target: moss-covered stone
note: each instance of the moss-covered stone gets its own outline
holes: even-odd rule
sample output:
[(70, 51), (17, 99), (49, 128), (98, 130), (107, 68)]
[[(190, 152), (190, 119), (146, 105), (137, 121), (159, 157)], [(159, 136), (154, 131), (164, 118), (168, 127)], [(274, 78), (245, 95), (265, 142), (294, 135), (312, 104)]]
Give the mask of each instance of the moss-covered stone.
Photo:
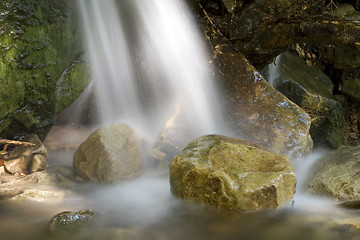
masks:
[(303, 60), (291, 53), (285, 52), (278, 57), (276, 61), (276, 65), (272, 64), (263, 70), (262, 73), (269, 82), (273, 82), (274, 87), (295, 103), (304, 109), (312, 118), (310, 133), (315, 145), (326, 145), (336, 148), (343, 144), (344, 138), (342, 131), (344, 122), (342, 108), (341, 104), (337, 101), (332, 99), (333, 84), (329, 78), (322, 72), (316, 68), (307, 66)]
[(67, 69), (64, 72), (58, 80), (56, 86), (56, 90), (55, 94), (56, 98), (56, 108), (55, 106), (56, 114), (60, 112), (72, 103), (82, 92), (90, 81), (90, 77), (87, 63), (81, 60), (76, 61)]
[(207, 204), (222, 208), (233, 209), (245, 211), (267, 208), (275, 208), (291, 200), (295, 192), (296, 180), (293, 167), (291, 165), (289, 159), (285, 156), (270, 152), (250, 142), (218, 135), (207, 135), (199, 138), (188, 144), (180, 154), (175, 156), (170, 166), (170, 184), (172, 193), (177, 197), (183, 199)]
[(347, 78), (343, 83), (341, 90), (341, 92), (345, 95), (349, 97), (354, 101), (360, 102), (360, 79), (356, 78)]
[[(47, 1), (43, 0), (37, 1), (5, 0), (0, 2), (0, 101), (0, 136), (9, 138), (29, 132), (37, 132), (42, 139), (47, 130), (45, 126), (50, 125), (53, 121), (56, 111), (60, 111), (66, 104), (61, 104), (62, 107), (56, 108), (57, 97), (55, 93), (58, 79), (67, 69), (71, 69), (78, 60), (81, 52), (79, 36), (77, 29), (77, 23), (74, 13), (74, 2), (67, 0), (53, 0)], [(78, 83), (82, 80), (72, 82), (76, 93), (82, 90), (84, 83)]]

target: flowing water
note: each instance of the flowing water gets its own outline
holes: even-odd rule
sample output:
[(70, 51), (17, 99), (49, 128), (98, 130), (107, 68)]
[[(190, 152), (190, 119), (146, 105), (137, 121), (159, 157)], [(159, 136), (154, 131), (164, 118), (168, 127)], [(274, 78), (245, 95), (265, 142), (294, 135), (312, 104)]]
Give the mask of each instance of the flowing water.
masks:
[[(179, 0), (123, 0), (119, 1), (107, 0), (78, 0), (91, 67), (100, 101), (101, 117), (103, 124), (114, 122), (126, 122), (154, 139), (175, 112), (181, 111), (197, 135), (220, 132), (216, 94), (206, 61), (202, 41), (192, 23), (191, 17), (183, 2)], [(209, 240), (230, 239), (317, 239), (331, 240), (340, 239), (358, 239), (358, 233), (351, 226), (358, 215), (357, 211), (342, 210), (334, 207), (334, 202), (324, 201), (310, 201), (308, 197), (301, 194), (295, 197), (295, 202), (277, 210), (270, 209), (256, 212), (240, 213), (184, 202), (173, 197), (170, 192), (167, 171), (154, 171), (148, 170), (142, 177), (114, 185), (83, 185), (75, 192), (66, 191), (65, 198), (54, 201), (35, 201), (5, 202), (0, 205), (0, 239), (58, 239), (47, 232), (49, 221), (54, 215), (62, 211), (77, 211), (83, 209), (91, 209), (97, 212), (99, 216), (92, 227), (62, 239), (152, 239), (156, 240), (199, 239)], [(49, 148), (50, 164), (59, 163), (71, 165), (71, 153), (67, 149), (73, 149), (73, 145), (87, 134), (86, 129), (74, 129), (70, 126), (55, 128), (50, 132), (47, 142), (61, 142), (53, 149)], [(306, 177), (306, 173), (311, 166), (312, 159), (304, 169), (297, 168), (297, 175)], [(58, 146), (68, 143), (60, 152)], [(59, 188), (54, 190), (68, 190)]]
[(85, 40), (88, 50), (89, 58), (99, 100), (102, 123), (107, 124), (113, 122), (125, 122), (147, 135), (153, 138), (157, 136), (168, 120), (176, 111), (180, 111), (184, 119), (189, 122), (188, 126), (198, 135), (217, 132), (215, 121), (219, 117), (215, 92), (202, 40), (193, 25), (191, 17), (183, 1), (177, 0), (152, 0), (142, 1), (124, 0), (120, 1), (110, 0), (105, 1), (93, 0), (78, 0), (82, 18)]

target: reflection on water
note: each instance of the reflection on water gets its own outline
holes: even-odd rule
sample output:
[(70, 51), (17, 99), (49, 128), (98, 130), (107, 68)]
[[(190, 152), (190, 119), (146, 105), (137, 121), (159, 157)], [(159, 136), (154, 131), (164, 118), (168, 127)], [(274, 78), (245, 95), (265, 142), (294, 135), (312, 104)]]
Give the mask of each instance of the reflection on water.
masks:
[(50, 219), (56, 214), (63, 211), (77, 211), (83, 209), (92, 209), (98, 213), (97, 221), (95, 226), (80, 233), (71, 235), (69, 239), (156, 239), (163, 240), (204, 239), (208, 240), (229, 239), (262, 239), (266, 240), (279, 239), (322, 239), (326, 240), (339, 239), (359, 239), (360, 233), (352, 224), (359, 224), (359, 212), (335, 208), (333, 203), (324, 206), (324, 202), (315, 202), (308, 198), (303, 200), (307, 205), (290, 206), (275, 210), (268, 210), (246, 213), (233, 212), (181, 201), (170, 195), (167, 172), (161, 171), (147, 173), (139, 179), (113, 185), (85, 185), (80, 194), (69, 195), (60, 202), (3, 202), (0, 206), (1, 215), (0, 222), (1, 239), (58, 239), (48, 234), (47, 229)]

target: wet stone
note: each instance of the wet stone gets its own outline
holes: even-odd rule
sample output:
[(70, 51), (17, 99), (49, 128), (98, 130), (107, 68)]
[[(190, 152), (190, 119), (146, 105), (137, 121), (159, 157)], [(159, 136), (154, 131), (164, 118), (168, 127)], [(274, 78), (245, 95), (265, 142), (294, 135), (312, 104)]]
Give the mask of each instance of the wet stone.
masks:
[(48, 153), (46, 148), (40, 140), (37, 135), (33, 134), (28, 137), (24, 139), (24, 141), (36, 144), (32, 147), (26, 146), (18, 146), (12, 151), (10, 151), (8, 155), (4, 156), (4, 163), (5, 171), (11, 174), (24, 175), (44, 170), (48, 168)]
[(85, 227), (89, 227), (94, 221), (97, 215), (96, 213), (91, 210), (83, 210), (76, 212), (68, 211), (62, 212), (54, 216), (50, 221), (49, 232), (53, 235), (61, 235), (59, 236), (66, 235), (76, 233), (80, 231)]
[(222, 208), (244, 211), (250, 211), (271, 208), (276, 208), (285, 203), (290, 202), (293, 197), (295, 192), (296, 180), (293, 168), (289, 160), (286, 156), (270, 152), (252, 143), (239, 139), (218, 135), (205, 135), (188, 144), (180, 154), (175, 156), (170, 166), (170, 180), (171, 192), (177, 197), (185, 200), (198, 202)]
[(88, 139), (84, 141), (76, 151), (74, 155), (73, 166), (76, 174), (83, 179), (98, 183), (104, 183), (115, 182), (136, 177), (140, 175), (142, 170), (143, 154), (141, 144), (137, 135), (133, 129), (128, 124), (113, 124), (108, 126), (100, 128), (90, 135)]

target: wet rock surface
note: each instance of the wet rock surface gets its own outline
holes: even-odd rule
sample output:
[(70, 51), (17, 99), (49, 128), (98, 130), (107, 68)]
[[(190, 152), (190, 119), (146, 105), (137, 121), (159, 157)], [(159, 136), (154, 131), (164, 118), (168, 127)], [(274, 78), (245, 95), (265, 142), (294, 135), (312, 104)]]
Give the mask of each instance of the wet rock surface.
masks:
[(99, 183), (114, 182), (135, 177), (139, 175), (142, 169), (143, 155), (139, 139), (133, 129), (129, 126), (125, 124), (115, 124), (98, 129), (88, 137), (89, 138), (83, 142), (74, 154), (73, 165), (75, 172), (84, 179)]
[(93, 224), (96, 217), (97, 216), (95, 212), (91, 210), (80, 210), (82, 211), (74, 212), (70, 211), (62, 212), (54, 216), (50, 221), (49, 230), (50, 234), (56, 236), (61, 237), (71, 237), (72, 234), (75, 234), (87, 227), (88, 229)]
[(217, 45), (217, 54), (214, 60), (214, 65), (217, 67), (219, 76), (223, 83), (221, 97), (223, 106), (225, 106), (224, 113), (226, 123), (233, 131), (230, 135), (251, 141), (271, 151), (294, 157), (298, 157), (311, 150), (312, 146), (312, 140), (309, 133), (311, 122), (310, 115), (282, 94), (270, 86), (260, 74), (244, 57), (241, 53), (236, 52), (227, 45)]
[(175, 156), (170, 166), (170, 184), (172, 193), (177, 197), (190, 201), (194, 201), (224, 208), (246, 211), (268, 208), (275, 208), (291, 200), (295, 192), (296, 180), (293, 167), (287, 157), (267, 151), (252, 143), (238, 139), (217, 135), (206, 135), (195, 140), (187, 145), (179, 155)]
[(313, 170), (309, 177), (307, 185), (308, 192), (317, 195), (321, 195), (344, 201), (351, 201), (358, 200), (360, 197), (360, 157), (360, 146), (353, 147), (349, 146), (344, 146), (325, 155), (319, 159), (313, 168)]
[(185, 146), (193, 139), (197, 137), (190, 127), (191, 125), (188, 120), (183, 114), (179, 108), (173, 116), (169, 119), (156, 141), (151, 151), (151, 156), (155, 159), (160, 161), (159, 164), (161, 166), (169, 166), (174, 156), (180, 153)]
[(343, 128), (344, 123), (343, 116), (343, 110), (341, 105), (338, 101), (334, 100), (333, 91), (333, 85), (330, 78), (317, 68), (308, 66), (304, 61), (294, 54), (289, 52), (285, 52), (277, 57), (276, 63), (271, 64), (266, 68), (262, 72), (267, 81), (271, 82), (273, 86), (287, 97), (306, 111), (311, 116), (312, 120), (310, 130), (310, 134), (314, 142), (314, 146), (328, 146), (337, 148), (344, 143)]
[(46, 148), (40, 140), (37, 135), (33, 134), (24, 139), (25, 143), (31, 143), (35, 146), (26, 146), (22, 145), (16, 146), (13, 150), (6, 154), (2, 156), (3, 158), (3, 165), (5, 172), (12, 174), (23, 175), (29, 174), (47, 169), (48, 165), (48, 153)]

